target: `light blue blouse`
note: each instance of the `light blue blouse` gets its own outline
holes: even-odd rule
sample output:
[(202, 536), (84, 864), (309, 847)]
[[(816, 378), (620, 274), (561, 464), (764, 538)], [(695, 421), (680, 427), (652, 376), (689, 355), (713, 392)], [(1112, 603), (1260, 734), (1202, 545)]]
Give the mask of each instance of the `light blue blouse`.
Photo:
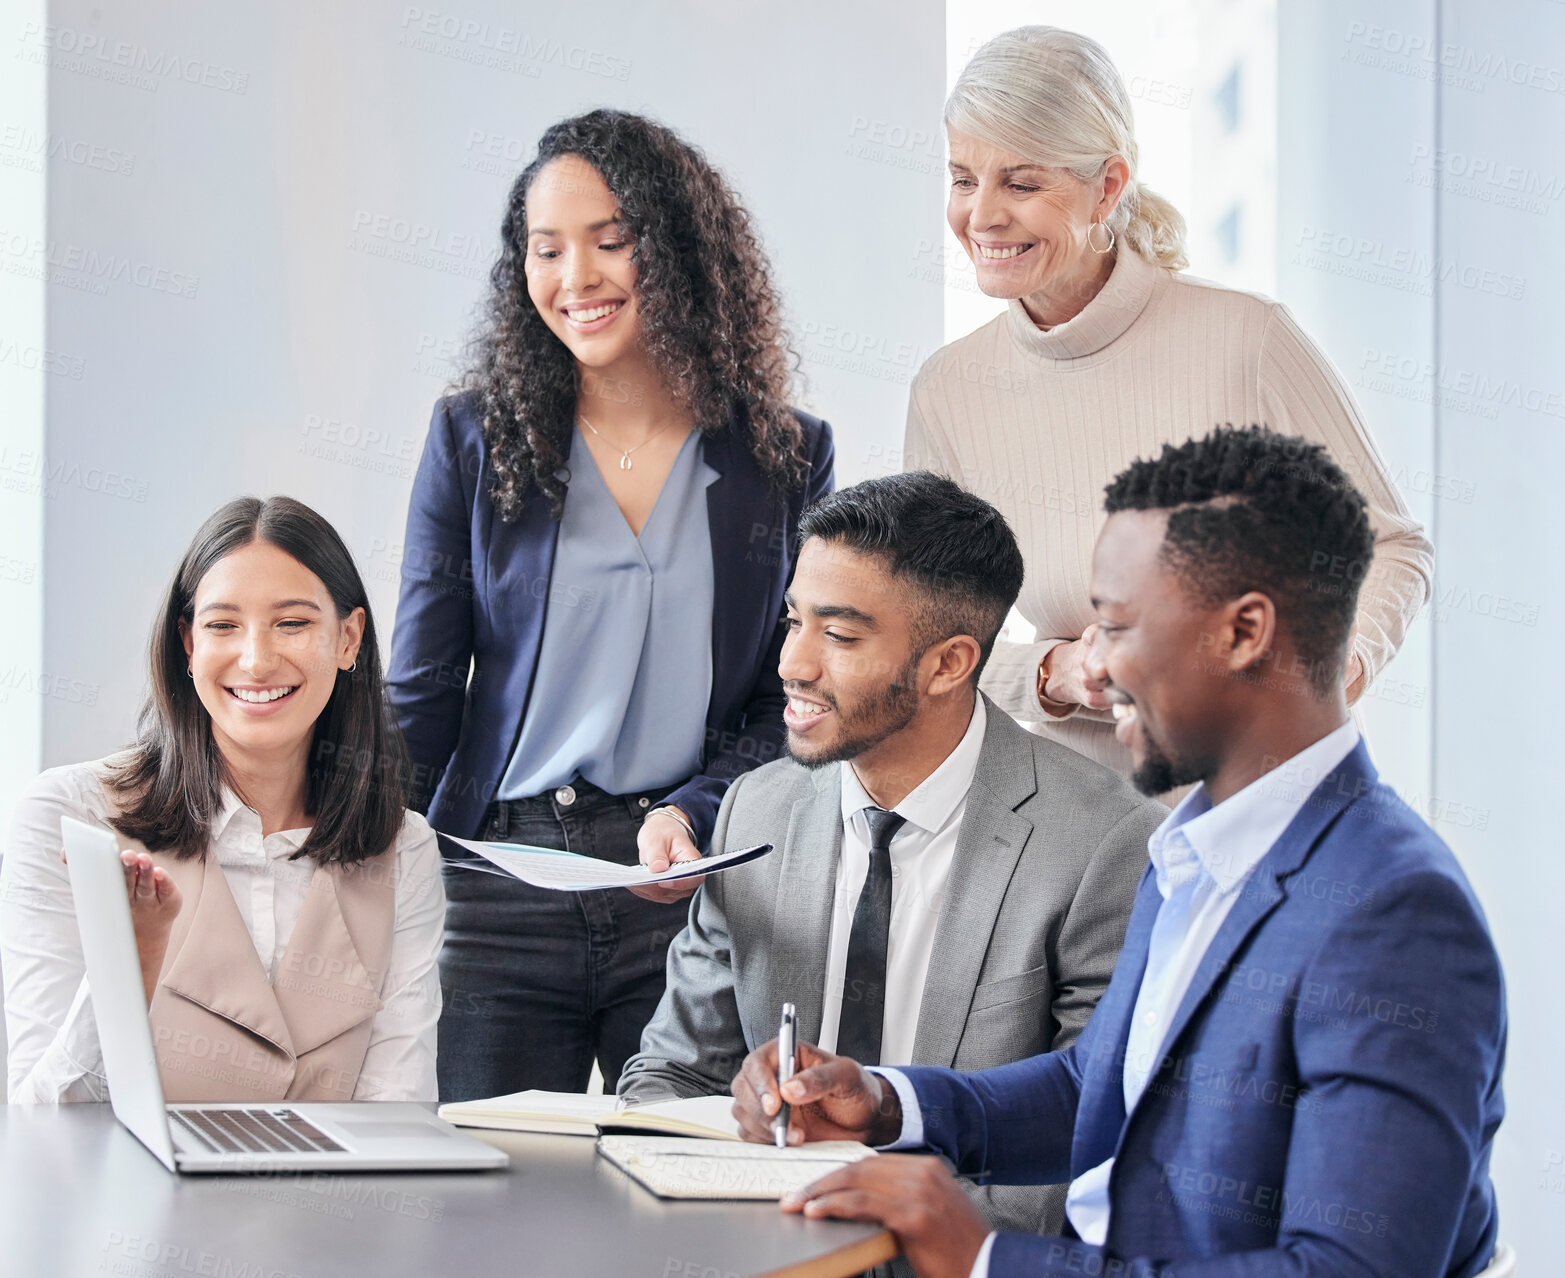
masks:
[(568, 460), (570, 480), (557, 541), (541, 646), (520, 735), (497, 794), (502, 800), (533, 796), (582, 778), (615, 795), (680, 784), (698, 770), (712, 681), (711, 626), (714, 592), (713, 562), (705, 490), (719, 475), (701, 459), (699, 432), (692, 431), (683, 444), (639, 537), (633, 535), (577, 428)]

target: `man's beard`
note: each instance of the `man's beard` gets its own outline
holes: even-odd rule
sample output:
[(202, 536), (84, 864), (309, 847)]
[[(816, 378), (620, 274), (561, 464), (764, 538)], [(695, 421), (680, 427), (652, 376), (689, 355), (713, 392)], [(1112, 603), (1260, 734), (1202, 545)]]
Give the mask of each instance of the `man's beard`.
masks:
[(878, 745), (910, 723), (918, 709), (919, 697), (913, 682), (917, 667), (916, 657), (896, 674), (888, 685), (844, 712), (833, 697), (819, 692), (839, 718), (839, 735), (837, 741), (818, 754), (803, 756), (794, 751), (791, 732), (786, 736), (789, 756), (811, 769), (855, 758)]
[(1140, 765), (1135, 768), (1129, 780), (1144, 795), (1157, 796), (1180, 787), (1207, 780), (1216, 770), (1210, 760), (1173, 760), (1159, 746), (1143, 724), (1141, 730), (1145, 748), (1145, 755)]

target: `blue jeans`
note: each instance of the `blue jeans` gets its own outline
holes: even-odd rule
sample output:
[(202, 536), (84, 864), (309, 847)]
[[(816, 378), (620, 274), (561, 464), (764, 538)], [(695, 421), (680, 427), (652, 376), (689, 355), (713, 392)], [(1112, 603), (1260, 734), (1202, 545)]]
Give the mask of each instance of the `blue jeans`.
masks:
[[(667, 947), (687, 921), (688, 903), (656, 904), (622, 889), (572, 893), (536, 888), (506, 875), (470, 870), (453, 858), (445, 865), (446, 931), (440, 963), (444, 1004), (439, 1026), (438, 1075), (441, 1101), (469, 1100), (527, 1089), (585, 1091), (595, 1058), (610, 1092), (662, 997)], [(648, 809), (667, 790), (617, 797), (579, 780), (546, 796), (491, 804), (480, 839), (568, 849), (626, 865), (637, 862), (636, 835)], [(570, 803), (559, 798), (573, 790)]]

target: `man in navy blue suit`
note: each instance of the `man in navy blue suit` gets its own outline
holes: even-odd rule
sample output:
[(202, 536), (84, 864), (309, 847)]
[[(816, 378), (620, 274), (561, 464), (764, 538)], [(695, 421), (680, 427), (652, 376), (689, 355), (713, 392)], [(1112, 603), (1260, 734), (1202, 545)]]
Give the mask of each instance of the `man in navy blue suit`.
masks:
[[(1056, 1275), (1469, 1278), (1493, 1256), (1498, 1225), (1488, 1157), (1503, 1110), (1500, 1087), (1506, 1028), (1501, 969), (1479, 905), (1448, 847), (1380, 781), (1347, 710), (1342, 676), (1359, 585), (1373, 550), (1365, 502), (1322, 448), (1258, 428), (1221, 430), (1132, 465), (1110, 484), (1091, 582), (1099, 624), (1088, 673), (1104, 682), (1140, 788), (1152, 794), (1198, 783), (1149, 840), (1150, 857), (1113, 980), (1073, 1048), (970, 1075), (937, 1068), (875, 1069), (807, 1047), (781, 1096), (793, 1105), (788, 1140), (855, 1139), (890, 1150), (933, 1149), (942, 1159), (894, 1154), (865, 1160), (822, 1179), (782, 1205), (811, 1215), (882, 1221), (923, 1276)], [(950, 1169), (999, 1183), (1069, 1183), (1066, 1237), (991, 1232), (957, 1187)], [(767, 1141), (779, 1102), (775, 1042), (752, 1052), (733, 1087), (746, 1138)]]

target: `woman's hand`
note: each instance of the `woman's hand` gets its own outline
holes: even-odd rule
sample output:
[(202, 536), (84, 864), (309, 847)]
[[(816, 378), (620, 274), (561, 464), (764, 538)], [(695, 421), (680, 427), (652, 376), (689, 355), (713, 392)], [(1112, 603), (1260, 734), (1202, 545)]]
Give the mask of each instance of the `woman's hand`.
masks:
[(735, 1099), (733, 1111), (743, 1139), (769, 1145), (773, 1140), (773, 1120), (783, 1099), (791, 1104), (787, 1140), (790, 1145), (822, 1140), (850, 1140), (875, 1145), (893, 1143), (902, 1131), (902, 1111), (896, 1092), (850, 1058), (835, 1056), (805, 1042), (797, 1046), (798, 1071), (783, 1087), (779, 1098), (777, 1044), (775, 1039), (750, 1052), (730, 1086)]
[(1104, 695), (1106, 681), (1089, 677), (1085, 669), (1085, 658), (1097, 633), (1097, 623), (1088, 626), (1079, 640), (1062, 643), (1051, 649), (1044, 659), (1047, 671), (1044, 694), (1049, 700), (1065, 705), (1077, 705), (1099, 710), (1106, 709), (1109, 703)]
[(146, 998), (149, 1008), (156, 989), (171, 929), (181, 907), (181, 894), (170, 876), (145, 853), (125, 851), (121, 855)]
[[(700, 859), (701, 854), (678, 821), (657, 814), (664, 808), (658, 808), (647, 815), (638, 834), (639, 862), (652, 873), (661, 873), (677, 863)], [(664, 884), (652, 884), (630, 887), (630, 891), (645, 899), (659, 903), (670, 904), (689, 898), (704, 880), (704, 876), (694, 876)], [(668, 804), (666, 809), (688, 822), (689, 818), (681, 809)]]
[(1348, 657), (1345, 664), (1344, 677), (1345, 694), (1347, 703), (1351, 706), (1359, 700), (1367, 689), (1367, 670), (1357, 648), (1359, 628), (1356, 618), (1350, 629), (1348, 643)]

